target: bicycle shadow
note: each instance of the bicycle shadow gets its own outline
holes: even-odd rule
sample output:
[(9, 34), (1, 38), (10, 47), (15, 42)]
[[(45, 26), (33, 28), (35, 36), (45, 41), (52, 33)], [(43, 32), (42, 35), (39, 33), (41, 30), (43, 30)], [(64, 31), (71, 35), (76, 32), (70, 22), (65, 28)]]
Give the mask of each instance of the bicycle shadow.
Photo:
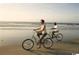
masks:
[(28, 51), (35, 55), (72, 55), (72, 53), (68, 53), (68, 52), (61, 51), (58, 49), (50, 48), (52, 49), (45, 50), (41, 51), (43, 50), (32, 50)]

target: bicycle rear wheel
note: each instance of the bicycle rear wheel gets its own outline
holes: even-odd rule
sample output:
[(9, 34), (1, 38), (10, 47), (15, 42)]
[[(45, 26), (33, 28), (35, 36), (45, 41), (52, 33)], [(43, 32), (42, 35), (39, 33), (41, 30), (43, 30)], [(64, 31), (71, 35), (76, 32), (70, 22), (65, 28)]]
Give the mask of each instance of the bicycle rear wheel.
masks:
[(34, 44), (33, 40), (29, 39), (27, 39), (23, 41), (22, 44), (22, 48), (25, 50), (31, 50), (33, 48)]
[(44, 39), (43, 43), (43, 47), (48, 49), (52, 47), (53, 43), (52, 39), (51, 38), (47, 38), (45, 39)]
[(64, 36), (60, 33), (59, 32), (56, 36), (57, 41), (62, 41), (63, 37)]

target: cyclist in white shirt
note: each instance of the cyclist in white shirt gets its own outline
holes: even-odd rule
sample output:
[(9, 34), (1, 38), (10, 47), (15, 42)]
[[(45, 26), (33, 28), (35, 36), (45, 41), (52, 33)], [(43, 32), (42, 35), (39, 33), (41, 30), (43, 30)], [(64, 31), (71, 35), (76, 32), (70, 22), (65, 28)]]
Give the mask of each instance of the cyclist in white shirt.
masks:
[[(40, 40), (38, 41), (43, 41), (41, 40), (46, 36), (47, 32), (46, 34), (46, 27), (45, 22), (42, 18), (41, 20), (41, 24), (39, 28), (33, 30), (37, 32), (37, 36), (38, 36)], [(39, 36), (42, 35), (42, 37)], [(40, 45), (39, 49), (41, 47)], [(41, 42), (39, 42), (39, 43), (40, 43)]]
[(55, 21), (54, 26), (55, 27), (51, 28), (52, 30), (52, 34), (54, 34), (59, 31), (58, 28), (57, 23)]

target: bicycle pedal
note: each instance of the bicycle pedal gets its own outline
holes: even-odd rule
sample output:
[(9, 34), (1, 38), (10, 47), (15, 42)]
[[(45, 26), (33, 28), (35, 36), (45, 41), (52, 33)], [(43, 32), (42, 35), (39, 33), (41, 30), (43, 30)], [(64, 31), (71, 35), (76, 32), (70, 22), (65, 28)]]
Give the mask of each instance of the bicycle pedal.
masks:
[(42, 47), (37, 47), (37, 49), (40, 49)]
[(41, 44), (44, 44), (44, 42), (41, 42)]
[(40, 49), (41, 47), (41, 45), (38, 45), (37, 49)]

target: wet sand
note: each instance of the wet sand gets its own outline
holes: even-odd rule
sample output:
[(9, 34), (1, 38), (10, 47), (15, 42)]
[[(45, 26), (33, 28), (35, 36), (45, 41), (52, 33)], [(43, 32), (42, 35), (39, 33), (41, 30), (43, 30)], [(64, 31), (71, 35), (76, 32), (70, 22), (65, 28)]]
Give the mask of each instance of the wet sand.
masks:
[(58, 42), (54, 42), (54, 44), (51, 49), (46, 49), (42, 47), (39, 49), (37, 49), (36, 45), (31, 51), (27, 51), (23, 49), (21, 45), (18, 45), (14, 44), (16, 45), (12, 44), (14, 45), (2, 46), (0, 48), (0, 55), (67, 55), (78, 54), (79, 52), (79, 39), (75, 39), (77, 40), (73, 40), (69, 42), (62, 42), (64, 41)]

